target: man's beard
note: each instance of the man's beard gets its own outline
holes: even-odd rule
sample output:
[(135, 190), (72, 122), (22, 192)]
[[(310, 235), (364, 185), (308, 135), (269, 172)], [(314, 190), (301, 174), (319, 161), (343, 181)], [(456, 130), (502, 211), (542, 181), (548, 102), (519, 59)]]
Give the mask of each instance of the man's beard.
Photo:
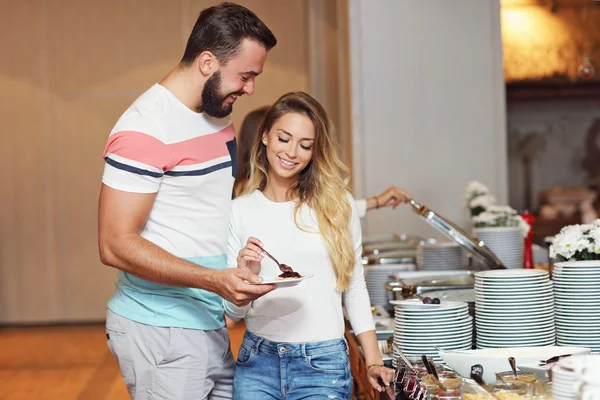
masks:
[[(223, 118), (228, 116), (232, 111), (233, 103), (229, 104), (224, 103), (226, 99), (229, 95), (223, 95), (220, 93), (221, 85), (221, 75), (220, 71), (216, 71), (206, 82), (202, 91), (202, 107), (204, 112), (209, 115), (216, 118)], [(237, 92), (239, 93), (231, 93), (240, 96), (244, 93)]]

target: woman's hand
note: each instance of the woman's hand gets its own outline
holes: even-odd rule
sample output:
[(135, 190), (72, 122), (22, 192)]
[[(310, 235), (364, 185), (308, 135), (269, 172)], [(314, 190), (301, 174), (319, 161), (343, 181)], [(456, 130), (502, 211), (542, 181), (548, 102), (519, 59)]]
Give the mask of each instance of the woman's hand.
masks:
[(394, 209), (400, 204), (409, 202), (411, 198), (410, 194), (406, 191), (395, 186), (391, 186), (379, 195), (372, 197), (367, 199), (367, 210), (377, 209), (383, 207), (391, 207)]
[(254, 274), (258, 275), (261, 270), (261, 265), (260, 263), (264, 257), (264, 251), (261, 249), (262, 245), (261, 241), (258, 239), (253, 237), (249, 237), (245, 247), (240, 250), (238, 254), (237, 261), (238, 268), (242, 269), (247, 268), (251, 270)]
[(393, 369), (388, 368), (384, 366), (371, 366), (367, 371), (367, 377), (369, 382), (373, 387), (376, 390), (380, 392), (389, 391), (387, 392), (393, 394), (393, 390), (390, 384), (393, 381), (395, 372)]
[(392, 207), (394, 210), (399, 204), (409, 202), (411, 198), (410, 194), (406, 191), (397, 187), (392, 186), (376, 197), (379, 203), (380, 207)]

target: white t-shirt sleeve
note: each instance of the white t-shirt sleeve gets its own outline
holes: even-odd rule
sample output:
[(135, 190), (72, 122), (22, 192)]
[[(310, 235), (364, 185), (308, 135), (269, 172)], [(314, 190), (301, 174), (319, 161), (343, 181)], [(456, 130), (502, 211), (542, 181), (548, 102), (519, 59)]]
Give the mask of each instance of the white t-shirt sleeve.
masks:
[[(237, 257), (239, 252), (245, 245), (240, 238), (238, 228), (238, 221), (236, 220), (235, 205), (234, 205), (231, 210), (229, 225), (228, 250), (227, 253), (227, 262), (228, 268), (237, 268)], [(238, 321), (244, 318), (250, 309), (251, 303), (245, 306), (238, 306), (225, 300), (223, 302), (226, 315), (234, 321)]]
[(359, 218), (363, 218), (366, 216), (367, 210), (367, 199), (356, 199), (355, 202)]
[(105, 166), (102, 182), (109, 187), (122, 191), (138, 193), (157, 193), (164, 174), (169, 165), (169, 155), (160, 126), (151, 117), (138, 113), (131, 113), (122, 117), (117, 123), (109, 138), (103, 155)]
[(353, 330), (356, 335), (369, 330), (375, 330), (370, 304), (370, 301), (364, 277), (364, 269), (362, 263), (362, 238), (360, 221), (357, 208), (351, 197), (350, 202), (352, 209), (352, 215), (351, 228), (353, 244), (355, 252), (355, 265), (353, 273), (348, 289), (344, 292), (342, 297), (345, 308)]

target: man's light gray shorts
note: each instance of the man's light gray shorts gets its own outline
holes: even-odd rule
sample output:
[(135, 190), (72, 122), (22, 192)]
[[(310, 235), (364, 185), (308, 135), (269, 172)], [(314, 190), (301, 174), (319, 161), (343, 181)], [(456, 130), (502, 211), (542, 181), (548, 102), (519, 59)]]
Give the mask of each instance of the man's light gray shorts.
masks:
[(109, 310), (107, 314), (106, 330), (108, 347), (117, 359), (130, 396), (134, 400), (165, 399), (171, 400), (232, 399), (232, 386), (234, 362), (230, 348), (229, 338), (226, 328), (208, 331), (179, 328), (150, 326), (133, 321), (118, 315)]

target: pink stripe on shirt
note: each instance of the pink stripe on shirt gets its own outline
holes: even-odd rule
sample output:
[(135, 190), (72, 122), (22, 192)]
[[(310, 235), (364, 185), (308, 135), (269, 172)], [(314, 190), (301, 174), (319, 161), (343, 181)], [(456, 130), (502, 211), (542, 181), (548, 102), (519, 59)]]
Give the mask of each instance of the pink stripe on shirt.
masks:
[(171, 144), (166, 144), (152, 136), (141, 132), (133, 131), (121, 131), (113, 134), (109, 138), (103, 157), (112, 154), (166, 171), (176, 166), (182, 166), (198, 164), (206, 162), (229, 155), (226, 143), (234, 138), (235, 134), (232, 124), (218, 132)]

